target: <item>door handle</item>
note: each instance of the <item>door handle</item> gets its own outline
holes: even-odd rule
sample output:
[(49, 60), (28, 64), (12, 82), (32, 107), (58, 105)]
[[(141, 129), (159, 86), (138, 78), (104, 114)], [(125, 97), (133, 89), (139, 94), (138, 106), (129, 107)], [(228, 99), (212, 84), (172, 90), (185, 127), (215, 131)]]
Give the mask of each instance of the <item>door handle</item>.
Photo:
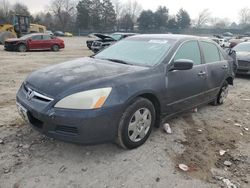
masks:
[(228, 69), (228, 66), (227, 65), (223, 65), (222, 68), (223, 69)]
[(198, 76), (202, 76), (207, 75), (205, 74), (207, 73), (202, 71), (198, 73)]

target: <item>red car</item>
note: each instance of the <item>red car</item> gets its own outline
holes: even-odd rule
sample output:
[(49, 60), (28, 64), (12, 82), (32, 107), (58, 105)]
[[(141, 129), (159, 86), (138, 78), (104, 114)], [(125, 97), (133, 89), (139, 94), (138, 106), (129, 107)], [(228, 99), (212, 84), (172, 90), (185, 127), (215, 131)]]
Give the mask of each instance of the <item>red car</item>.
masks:
[(41, 33), (35, 33), (33, 34), (29, 34), (24, 36), (20, 38), (9, 39), (5, 41), (5, 45), (4, 43), (5, 50), (10, 51), (15, 51), (24, 52), (34, 50), (45, 50), (60, 51), (58, 50), (65, 47), (64, 42), (64, 41), (56, 37)]

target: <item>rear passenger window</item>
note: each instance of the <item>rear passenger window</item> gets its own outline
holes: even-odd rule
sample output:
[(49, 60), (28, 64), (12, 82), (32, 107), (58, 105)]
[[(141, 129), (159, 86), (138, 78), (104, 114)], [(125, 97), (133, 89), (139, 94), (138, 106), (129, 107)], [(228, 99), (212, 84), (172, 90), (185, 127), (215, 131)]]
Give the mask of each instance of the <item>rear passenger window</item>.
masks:
[(34, 35), (36, 36), (32, 36), (32, 40), (42, 40), (42, 35)]
[(177, 52), (175, 56), (174, 60), (182, 59), (186, 59), (191, 60), (194, 62), (194, 65), (198, 65), (201, 64), (201, 56), (199, 46), (197, 41), (190, 41), (185, 43), (184, 43)]
[(43, 40), (51, 40), (51, 36), (47, 35), (43, 35)]
[(209, 63), (216, 62), (220, 61), (220, 56), (219, 51), (217, 47), (217, 46), (212, 43), (206, 42), (201, 42), (201, 47), (203, 51), (205, 60), (205, 63)]

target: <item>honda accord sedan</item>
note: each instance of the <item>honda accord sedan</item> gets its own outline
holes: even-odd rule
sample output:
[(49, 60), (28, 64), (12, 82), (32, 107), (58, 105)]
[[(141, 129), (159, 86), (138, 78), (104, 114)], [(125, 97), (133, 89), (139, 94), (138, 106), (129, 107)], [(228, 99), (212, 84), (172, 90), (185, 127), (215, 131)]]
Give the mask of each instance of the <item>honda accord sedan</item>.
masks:
[(39, 33), (35, 33), (33, 34), (29, 34), (24, 36), (20, 38), (15, 38), (6, 40), (4, 46), (6, 51), (15, 51), (24, 52), (34, 50), (48, 50), (57, 51), (60, 49), (65, 47), (64, 42), (64, 41), (54, 36), (52, 36), (48, 34)]
[(23, 83), (17, 94), (17, 104), (18, 110), (22, 117), (34, 128), (47, 136), (67, 141), (88, 144), (116, 141), (121, 146), (128, 149), (132, 149), (142, 145), (148, 138), (154, 126), (158, 127), (162, 117), (170, 118), (184, 112), (199, 106), (210, 103), (217, 105), (223, 104), (228, 94), (229, 84), (233, 84), (232, 60), (214, 41), (193, 36), (173, 35), (137, 35), (123, 40), (93, 56), (79, 59), (41, 69), (30, 74)]

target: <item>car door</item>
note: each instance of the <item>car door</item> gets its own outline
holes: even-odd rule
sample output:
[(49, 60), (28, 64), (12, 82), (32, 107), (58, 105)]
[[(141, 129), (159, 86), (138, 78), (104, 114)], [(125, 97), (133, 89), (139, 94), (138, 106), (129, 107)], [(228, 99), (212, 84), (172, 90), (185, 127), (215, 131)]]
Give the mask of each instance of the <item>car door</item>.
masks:
[(31, 50), (35, 50), (42, 49), (42, 47), (41, 46), (43, 41), (42, 40), (42, 35), (35, 35), (33, 36), (32, 36), (30, 41), (29, 42), (29, 49)]
[(42, 48), (45, 49), (51, 49), (52, 45), (52, 40), (51, 36), (47, 35), (46, 35), (41, 36), (43, 37)]
[(204, 59), (204, 61), (206, 66), (207, 78), (208, 76), (206, 87), (207, 85), (206, 92), (206, 100), (213, 99), (216, 97), (219, 91), (221, 86), (225, 79), (228, 71), (230, 67), (227, 60), (225, 60), (217, 45), (211, 42), (205, 41), (200, 41), (200, 44)]
[(188, 70), (169, 70), (166, 76), (166, 84), (167, 88), (166, 92), (167, 102), (167, 113), (170, 114), (183, 111), (204, 102), (204, 92), (206, 88), (206, 72), (205, 66), (202, 62), (202, 58), (198, 41), (194, 40), (192, 41), (188, 41), (183, 44), (177, 51), (171, 63), (172, 65), (175, 60), (182, 59), (188, 59), (193, 61), (194, 65), (192, 69)]

